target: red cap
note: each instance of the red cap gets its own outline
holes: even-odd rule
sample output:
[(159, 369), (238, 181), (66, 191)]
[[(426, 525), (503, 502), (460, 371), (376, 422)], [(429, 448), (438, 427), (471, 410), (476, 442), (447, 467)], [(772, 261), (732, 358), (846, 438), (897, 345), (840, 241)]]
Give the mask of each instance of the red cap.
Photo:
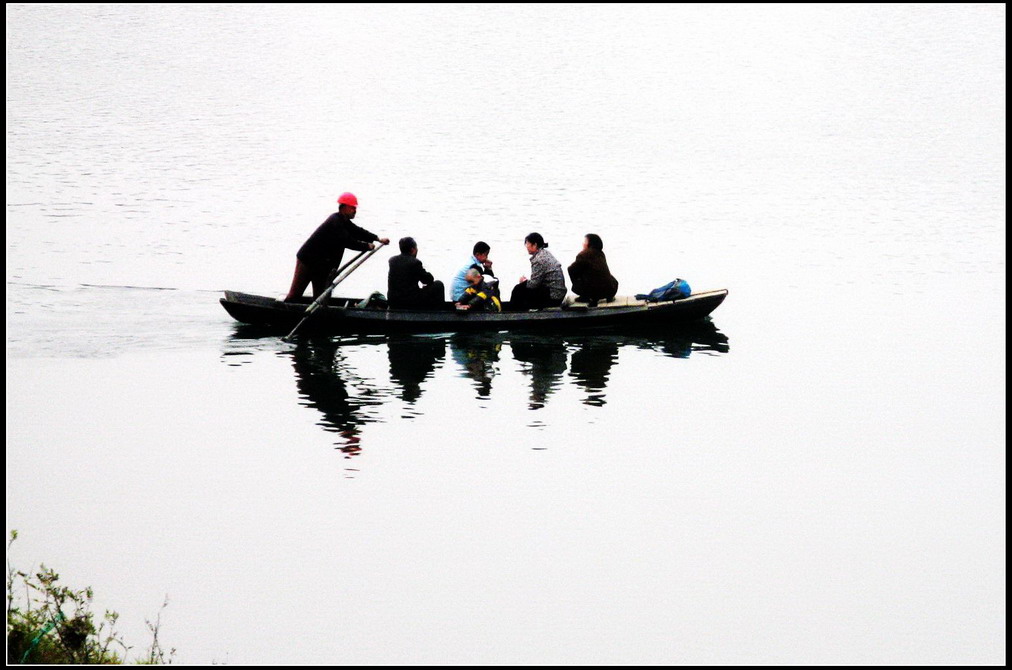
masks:
[(344, 192), (337, 200), (338, 204), (348, 205), (357, 208), (358, 206), (357, 197), (353, 194), (348, 192)]

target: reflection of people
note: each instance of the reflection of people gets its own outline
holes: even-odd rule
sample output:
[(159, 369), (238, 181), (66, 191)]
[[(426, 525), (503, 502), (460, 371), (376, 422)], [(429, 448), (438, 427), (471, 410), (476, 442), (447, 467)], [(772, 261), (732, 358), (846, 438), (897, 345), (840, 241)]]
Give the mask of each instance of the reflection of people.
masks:
[(583, 244), (583, 250), (577, 254), (575, 261), (568, 268), (568, 272), (572, 285), (572, 290), (580, 299), (592, 302), (614, 298), (618, 289), (618, 281), (611, 275), (603, 249), (603, 242), (598, 235), (591, 233), (585, 236)]
[(399, 240), (400, 254), (389, 259), (388, 292), (387, 298), (390, 308), (401, 309), (429, 310), (442, 308), (444, 299), (444, 286), (442, 282), (434, 279), (431, 273), (427, 272), (417, 258), (418, 248), (414, 238), (406, 237)]
[(528, 235), (525, 239), (525, 245), (530, 256), (531, 270), (531, 277), (521, 277), (511, 294), (510, 311), (522, 311), (559, 306), (565, 297), (567, 290), (561, 264), (547, 249), (548, 245), (540, 234), (535, 232)]
[(500, 333), (466, 334), (457, 333), (452, 336), (450, 340), (451, 351), (454, 359), (464, 370), (465, 374), (477, 383), (475, 385), (479, 398), (488, 398), (491, 391), (492, 379), (496, 373), (496, 363), (498, 363), (504, 335)]
[(329, 286), (332, 271), (340, 267), (345, 249), (363, 251), (375, 248), (374, 242), (389, 243), (388, 238), (382, 238), (352, 223), (357, 211), (357, 199), (352, 193), (343, 193), (338, 200), (339, 206), (338, 211), (326, 219), (306, 241), (297, 253), (297, 262), (291, 286), (285, 301), (294, 301), (301, 297), (311, 282), (313, 286), (313, 298), (319, 297)]
[(501, 304), (492, 287), (487, 284), (482, 274), (476, 268), (470, 268), (466, 271), (465, 276), (468, 286), (456, 303), (457, 309), (471, 311), (481, 311), (502, 312)]
[(490, 247), (487, 243), (480, 241), (474, 245), (472, 257), (469, 260), (456, 274), (451, 285), (451, 294), (450, 299), (455, 302), (459, 301), (469, 284), (466, 279), (465, 276), (469, 269), (474, 269), (484, 275), (495, 278), (492, 269), (493, 262), (489, 259)]
[(612, 338), (598, 338), (584, 342), (580, 348), (573, 352), (570, 361), (570, 375), (575, 378), (577, 384), (582, 387), (588, 392), (588, 396), (583, 402), (588, 405), (601, 406), (605, 404), (605, 389), (611, 369), (618, 357), (618, 343)]
[(567, 367), (567, 354), (565, 344), (555, 337), (548, 336), (542, 338), (511, 339), (511, 346), (515, 359), (530, 364), (529, 373), (531, 377), (530, 409), (539, 409), (545, 405), (549, 396), (559, 385), (561, 378)]
[(432, 338), (406, 337), (393, 337), (387, 340), (391, 379), (399, 386), (401, 399), (409, 403), (416, 401), (422, 395), (421, 383), (431, 375), (436, 367), (436, 362), (444, 359), (446, 346), (444, 338), (430, 339)]
[(367, 407), (380, 405), (381, 401), (373, 398), (371, 394), (350, 394), (340, 371), (346, 366), (339, 345), (326, 338), (300, 338), (292, 356), (297, 388), (305, 406), (317, 409), (323, 414), (322, 425), (326, 431), (339, 433), (343, 439), (338, 448), (349, 457), (361, 450), (360, 425), (374, 420), (362, 411)]

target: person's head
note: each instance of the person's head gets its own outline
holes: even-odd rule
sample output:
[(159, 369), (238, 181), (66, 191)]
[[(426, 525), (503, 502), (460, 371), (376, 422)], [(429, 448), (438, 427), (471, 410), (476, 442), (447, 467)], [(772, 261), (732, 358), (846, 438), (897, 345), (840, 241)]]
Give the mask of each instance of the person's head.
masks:
[(585, 234), (584, 247), (586, 249), (591, 249), (599, 251), (603, 251), (603, 242), (599, 235), (591, 233), (586, 235)]
[(531, 255), (542, 249), (548, 246), (543, 237), (539, 233), (533, 232), (526, 236), (524, 241), (528, 251)]
[(468, 283), (472, 285), (476, 285), (482, 281), (482, 275), (477, 269), (471, 268), (465, 273), (465, 278)]
[(486, 242), (480, 241), (473, 246), (473, 257), (482, 262), (488, 259), (488, 255), (490, 251), (490, 247)]
[(350, 192), (345, 192), (337, 200), (339, 207), (338, 211), (348, 219), (353, 219), (357, 211), (358, 202), (356, 196)]
[(409, 254), (413, 255), (417, 253), (417, 245), (415, 241), (412, 237), (404, 237), (399, 240), (399, 246), (401, 254)]

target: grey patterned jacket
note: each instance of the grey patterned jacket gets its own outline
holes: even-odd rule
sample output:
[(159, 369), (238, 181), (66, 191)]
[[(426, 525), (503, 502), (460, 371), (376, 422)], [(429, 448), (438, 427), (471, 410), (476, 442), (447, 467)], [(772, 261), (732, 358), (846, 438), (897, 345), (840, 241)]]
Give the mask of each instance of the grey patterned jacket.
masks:
[(543, 283), (548, 287), (551, 298), (560, 300), (564, 298), (567, 292), (564, 274), (560, 263), (547, 249), (542, 248), (530, 257), (531, 267), (531, 274), (528, 280), (528, 287), (536, 288)]

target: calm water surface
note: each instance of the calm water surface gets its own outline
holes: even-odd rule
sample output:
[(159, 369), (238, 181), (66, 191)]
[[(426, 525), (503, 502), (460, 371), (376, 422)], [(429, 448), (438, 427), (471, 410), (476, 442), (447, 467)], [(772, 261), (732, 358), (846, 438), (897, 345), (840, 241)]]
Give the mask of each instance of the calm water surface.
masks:
[[(119, 610), (124, 634), (137, 648), (167, 594), (161, 637), (183, 663), (1001, 664), (1005, 663), (1005, 11), (1001, 5), (857, 6), (97, 6), (7, 5), (7, 494), (7, 529), (21, 533), (8, 558), (23, 568), (45, 561), (72, 586), (94, 586), (99, 606)], [(523, 235), (540, 231), (564, 265), (572, 261), (586, 232), (600, 233), (622, 293), (643, 293), (678, 276), (700, 289), (730, 289), (709, 322), (662, 332), (554, 336), (510, 334), (305, 338), (289, 345), (235, 324), (217, 303), (223, 289), (281, 296), (290, 283), (295, 251), (346, 189), (359, 195), (359, 224), (384, 236), (415, 236), (424, 266), (446, 282), (483, 238), (506, 285), (528, 271)], [(342, 284), (343, 294), (361, 296), (385, 286), (385, 251)]]

